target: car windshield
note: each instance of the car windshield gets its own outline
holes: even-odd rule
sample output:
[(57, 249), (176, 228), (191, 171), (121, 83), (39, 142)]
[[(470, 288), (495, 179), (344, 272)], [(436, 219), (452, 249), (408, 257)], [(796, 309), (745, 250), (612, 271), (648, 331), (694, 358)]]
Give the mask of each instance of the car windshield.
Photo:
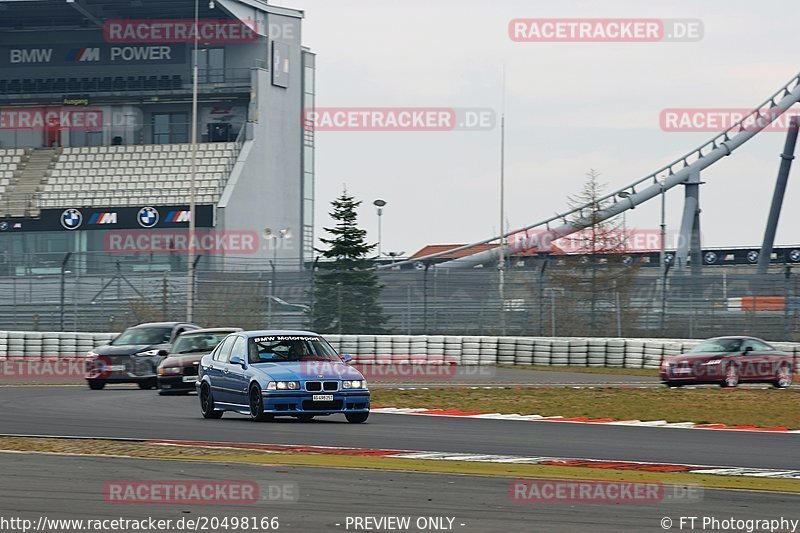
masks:
[(181, 335), (176, 341), (171, 351), (172, 354), (182, 354), (193, 353), (210, 352), (231, 332), (226, 331), (222, 332), (188, 333)]
[(166, 327), (136, 327), (128, 329), (110, 343), (115, 346), (126, 345), (153, 345), (167, 343), (171, 340), (172, 328)]
[(250, 338), (249, 359), (250, 364), (268, 362), (325, 361), (340, 362), (341, 360), (336, 352), (325, 340), (318, 336), (296, 336), (275, 335), (271, 336)]
[(688, 354), (691, 355), (697, 355), (718, 352), (740, 352), (742, 344), (742, 339), (736, 338), (731, 338), (729, 339), (710, 339), (702, 342), (690, 350)]

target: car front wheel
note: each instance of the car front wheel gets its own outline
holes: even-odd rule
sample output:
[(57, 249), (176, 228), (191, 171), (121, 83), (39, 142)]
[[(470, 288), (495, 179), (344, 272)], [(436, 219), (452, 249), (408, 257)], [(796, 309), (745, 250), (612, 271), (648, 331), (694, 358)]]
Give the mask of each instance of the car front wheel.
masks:
[(93, 379), (89, 379), (91, 380), (87, 380), (89, 388), (92, 390), (101, 390), (105, 387), (105, 383), (103, 380)]
[(251, 419), (260, 422), (272, 420), (273, 416), (264, 412), (263, 399), (260, 387), (257, 385), (253, 385), (250, 390), (249, 395), (249, 402)]
[(356, 413), (346, 413), (345, 416), (349, 423), (362, 423), (367, 420), (369, 416), (369, 412), (360, 412)]
[(214, 403), (210, 387), (206, 382), (202, 386), (199, 394), (202, 414), (204, 418), (211, 419), (220, 419), (223, 415), (223, 411), (214, 409)]

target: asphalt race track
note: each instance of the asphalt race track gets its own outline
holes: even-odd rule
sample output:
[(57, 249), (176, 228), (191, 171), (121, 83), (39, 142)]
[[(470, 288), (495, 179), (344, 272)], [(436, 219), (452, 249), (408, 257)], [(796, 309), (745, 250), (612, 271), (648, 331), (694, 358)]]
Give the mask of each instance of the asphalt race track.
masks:
[(0, 427), (3, 434), (57, 435), (221, 441), (404, 449), (408, 450), (500, 454), (660, 462), (739, 467), (797, 469), (800, 446), (798, 435), (596, 425), (544, 422), (524, 422), (382, 414), (373, 414), (365, 425), (348, 424), (338, 415), (303, 424), (292, 419), (256, 424), (243, 416), (227, 413), (222, 420), (205, 420), (200, 416), (197, 396), (159, 396), (154, 392), (128, 388), (112, 388), (101, 391), (91, 391), (84, 387), (60, 386), (44, 387), (0, 387)]
[[(0, 517), (17, 517), (33, 520), (34, 525), (42, 515), (52, 519), (172, 519), (207, 517), (278, 517), (281, 531), (346, 531), (346, 517), (383, 516), (454, 517), (453, 531), (473, 532), (570, 531), (662, 531), (661, 519), (671, 516), (676, 530), (679, 516), (711, 516), (720, 518), (755, 519), (779, 518), (800, 505), (800, 496), (795, 495), (716, 490), (705, 490), (701, 501), (692, 503), (604, 504), (558, 503), (552, 504), (511, 502), (508, 491), (510, 480), (504, 478), (313, 468), (238, 465), (92, 457), (38, 456), (0, 453), (0, 469), (3, 473), (3, 482), (0, 486)], [(163, 480), (240, 480), (274, 484), (295, 484), (298, 496), (297, 502), (259, 502), (248, 505), (215, 504), (191, 505), (109, 503), (104, 496), (104, 485), (109, 482)]]

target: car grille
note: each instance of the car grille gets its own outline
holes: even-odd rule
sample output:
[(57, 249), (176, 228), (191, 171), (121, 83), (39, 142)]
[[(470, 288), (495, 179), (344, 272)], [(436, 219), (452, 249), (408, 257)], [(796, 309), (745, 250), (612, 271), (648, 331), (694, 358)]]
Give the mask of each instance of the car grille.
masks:
[(340, 400), (328, 401), (313, 401), (307, 400), (302, 402), (302, 409), (305, 411), (312, 411), (335, 410), (341, 410), (344, 403)]
[(190, 367), (184, 367), (183, 371), (183, 375), (188, 376), (194, 376), (198, 375), (198, 367), (196, 366), (192, 366)]
[(305, 383), (306, 391), (311, 392), (318, 392), (322, 391), (333, 392), (338, 391), (339, 387), (339, 381), (308, 381)]

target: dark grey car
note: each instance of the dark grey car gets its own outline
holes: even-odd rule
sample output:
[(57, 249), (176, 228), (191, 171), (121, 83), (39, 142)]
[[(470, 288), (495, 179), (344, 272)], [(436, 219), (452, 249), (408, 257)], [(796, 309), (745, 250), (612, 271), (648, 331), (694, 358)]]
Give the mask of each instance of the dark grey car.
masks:
[(182, 332), (199, 329), (198, 325), (179, 322), (161, 322), (140, 324), (127, 329), (113, 340), (110, 344), (97, 347), (88, 353), (86, 381), (92, 390), (100, 390), (108, 383), (137, 383), (141, 389), (151, 389), (157, 386), (156, 370), (161, 361), (166, 357), (173, 342)]
[(199, 329), (188, 331), (179, 336), (173, 345), (167, 357), (157, 366), (159, 395), (178, 394), (184, 394), (195, 391), (195, 385), (198, 374), (198, 366), (203, 356), (213, 351), (220, 342), (229, 334), (243, 330), (237, 327)]

